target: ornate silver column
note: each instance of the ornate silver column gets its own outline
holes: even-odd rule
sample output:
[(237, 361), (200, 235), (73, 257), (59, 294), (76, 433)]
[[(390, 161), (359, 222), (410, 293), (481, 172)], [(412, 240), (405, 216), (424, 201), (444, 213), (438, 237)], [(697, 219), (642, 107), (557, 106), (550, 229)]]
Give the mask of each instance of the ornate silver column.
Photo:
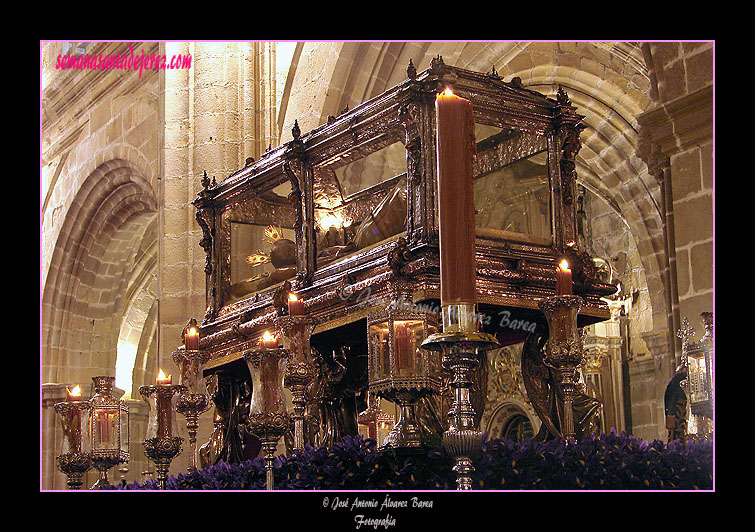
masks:
[(563, 398), (563, 424), (561, 431), (564, 439), (575, 439), (576, 434), (574, 420), (573, 402), (579, 387), (579, 379), (578, 368), (584, 361), (584, 355), (581, 336), (577, 327), (577, 316), (582, 304), (581, 297), (573, 295), (560, 295), (545, 298), (539, 302), (539, 307), (544, 314), (548, 323), (549, 333), (544, 362), (551, 369), (554, 376), (555, 384), (559, 389)]
[(290, 315), (288, 316), (280, 316), (276, 319), (278, 328), (281, 332), (285, 348), (290, 351), (290, 359), (286, 366), (284, 381), (284, 386), (290, 390), (292, 394), (293, 412), (290, 417), (294, 427), (294, 448), (302, 449), (305, 444), (304, 429), (306, 417), (306, 391), (307, 387), (316, 375), (316, 369), (311, 354), (311, 348), (310, 339), (317, 322), (314, 318), (303, 315)]
[(252, 380), (252, 393), (249, 418), (246, 430), (260, 439), (265, 456), (266, 474), (266, 490), (274, 490), (274, 473), (273, 469), (274, 455), (279, 440), (290, 427), (290, 417), (286, 409), (283, 393), (283, 382), (289, 355), (289, 351), (283, 348), (265, 345), (261, 345), (254, 349), (244, 352), (243, 356), (249, 368)]
[(472, 384), (472, 373), (480, 364), (480, 352), (499, 347), (499, 343), (492, 335), (478, 331), (477, 318), (474, 305), (465, 303), (446, 305), (442, 307), (442, 317), (443, 331), (429, 336), (422, 344), (423, 349), (442, 352), (443, 366), (452, 371), (453, 377), (450, 384), (454, 392), (454, 401), (448, 414), (449, 420), (449, 428), (443, 435), (443, 445), (455, 459), (456, 463), (453, 469), (457, 474), (457, 490), (471, 490), (471, 475), (474, 470), (472, 459), (481, 449), (483, 435), (475, 425), (474, 418), (475, 412), (470, 400), (470, 388)]

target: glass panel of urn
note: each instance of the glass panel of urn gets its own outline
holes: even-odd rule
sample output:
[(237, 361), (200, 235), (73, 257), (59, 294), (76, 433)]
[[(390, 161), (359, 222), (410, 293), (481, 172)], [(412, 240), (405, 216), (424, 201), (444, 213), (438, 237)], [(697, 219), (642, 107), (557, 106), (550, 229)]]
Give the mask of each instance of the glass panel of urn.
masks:
[(348, 201), (349, 197), (374, 186), (388, 179), (407, 172), (406, 151), (402, 142), (395, 142), (336, 168), (335, 173), (339, 183), (343, 200)]
[(547, 141), (544, 137), (476, 124), (477, 154), (475, 165), (475, 221), (478, 235), (516, 239), (518, 234), (526, 239), (545, 244), (551, 243), (551, 208), (547, 150)]
[(258, 191), (238, 202), (228, 205), (223, 212), (219, 237), (222, 245), (223, 263), (222, 271), (225, 303), (238, 300), (281, 283), (296, 276), (296, 205), (290, 200), (291, 186), (286, 180), (266, 190)]
[(386, 145), (377, 143), (351, 151), (338, 157), (336, 161), (314, 169), (314, 199), (318, 257), (317, 261), (318, 267), (323, 267), (353, 253), (394, 237), (405, 230), (407, 211), (406, 182), (406, 151), (402, 143), (397, 141)]
[(264, 289), (294, 277), (296, 273), (296, 255), (295, 234), (293, 230), (272, 225), (260, 225), (247, 223), (231, 222), (231, 290), (233, 296), (238, 297)]

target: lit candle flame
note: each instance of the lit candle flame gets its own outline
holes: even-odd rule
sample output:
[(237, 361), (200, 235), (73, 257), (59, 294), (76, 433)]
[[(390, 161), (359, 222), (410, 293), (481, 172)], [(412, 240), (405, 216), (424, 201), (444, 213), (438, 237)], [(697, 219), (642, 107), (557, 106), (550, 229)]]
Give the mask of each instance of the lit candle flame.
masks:
[(563, 271), (570, 271), (568, 261), (567, 263), (566, 259), (564, 259), (560, 262), (559, 267), (559, 269)]
[(446, 88), (442, 94), (445, 96), (453, 96), (453, 92), (450, 88)]
[(158, 384), (170, 384), (172, 381), (172, 376), (168, 375), (167, 377), (161, 368), (160, 370), (159, 368), (159, 374), (158, 372), (157, 380)]
[(79, 385), (78, 384), (71, 390), (69, 390), (67, 386), (66, 389), (68, 395), (71, 399), (76, 400), (80, 399), (81, 395), (81, 389)]
[(289, 293), (288, 299), (290, 300), (288, 301), (298, 301), (298, 297), (293, 293)]
[(276, 337), (269, 332), (270, 331), (265, 331), (262, 337), (263, 341), (267, 342), (271, 342), (276, 340)]
[(194, 327), (190, 327), (187, 332), (187, 335), (191, 336), (195, 336), (198, 335), (198, 330)]

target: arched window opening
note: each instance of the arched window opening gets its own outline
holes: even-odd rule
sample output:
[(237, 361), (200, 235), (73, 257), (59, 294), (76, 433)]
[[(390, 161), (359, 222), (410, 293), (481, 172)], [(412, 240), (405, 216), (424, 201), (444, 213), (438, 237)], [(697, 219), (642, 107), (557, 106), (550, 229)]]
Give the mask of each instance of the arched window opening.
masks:
[(523, 414), (515, 414), (506, 421), (502, 433), (502, 438), (517, 441), (521, 441), (532, 438), (534, 435), (534, 430), (528, 417)]

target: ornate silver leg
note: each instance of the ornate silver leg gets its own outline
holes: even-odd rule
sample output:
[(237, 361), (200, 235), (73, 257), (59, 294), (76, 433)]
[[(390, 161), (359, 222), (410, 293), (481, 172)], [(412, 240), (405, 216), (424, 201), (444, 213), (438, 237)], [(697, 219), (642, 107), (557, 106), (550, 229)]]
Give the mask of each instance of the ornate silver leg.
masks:
[(209, 405), (209, 396), (205, 394), (184, 393), (179, 399), (177, 405), (177, 411), (185, 416), (189, 442), (191, 449), (191, 461), (187, 471), (190, 473), (197, 470), (197, 434), (199, 426), (199, 418), (200, 414), (208, 409)]
[(472, 460), (479, 451), (482, 444), (482, 433), (475, 427), (474, 420), (475, 412), (470, 400), (471, 375), (479, 364), (478, 354), (473, 343), (460, 341), (448, 346), (444, 356), (444, 365), (452, 371), (453, 378), (450, 384), (454, 392), (454, 401), (448, 414), (449, 418), (449, 428), (443, 435), (443, 445), (456, 460), (456, 464), (453, 469), (457, 474), (457, 490), (471, 490), (471, 475), (474, 470)]
[(290, 417), (294, 431), (294, 448), (303, 449), (305, 445), (304, 426), (306, 415), (306, 405), (307, 399), (306, 392), (307, 384), (314, 378), (315, 372), (314, 365), (301, 362), (288, 365), (286, 370), (285, 383), (286, 387), (291, 390), (293, 407), (293, 411)]
[(290, 422), (290, 417), (288, 413), (281, 412), (279, 413), (259, 413), (251, 414), (249, 421), (246, 427), (247, 432), (256, 435), (260, 440), (265, 457), (266, 481), (266, 490), (274, 490), (274, 466), (275, 453), (279, 439), (288, 430)]
[(197, 470), (197, 444), (196, 439), (199, 426), (199, 416), (210, 407), (210, 398), (207, 392), (206, 384), (202, 376), (202, 370), (209, 358), (209, 352), (202, 350), (195, 350), (179, 349), (173, 353), (172, 358), (181, 370), (180, 384), (186, 386), (186, 390), (181, 395), (176, 406), (176, 411), (185, 416), (189, 442), (191, 449), (191, 460), (188, 469), (189, 473)]

